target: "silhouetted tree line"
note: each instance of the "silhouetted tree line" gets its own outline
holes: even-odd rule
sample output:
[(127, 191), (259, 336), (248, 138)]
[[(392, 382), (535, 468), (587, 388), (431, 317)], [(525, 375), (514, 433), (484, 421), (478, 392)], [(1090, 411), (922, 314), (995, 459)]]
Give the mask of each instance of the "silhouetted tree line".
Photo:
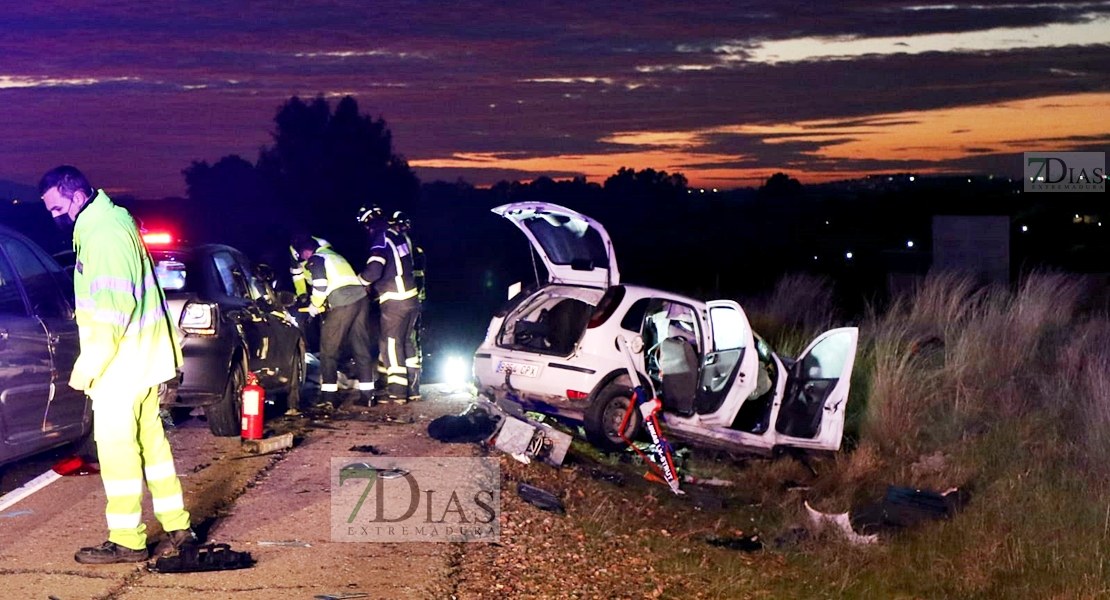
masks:
[[(429, 311), (447, 319), (475, 322), (478, 328), (505, 302), (507, 287), (518, 280), (528, 284), (545, 277), (542, 263), (533, 259), (526, 238), (507, 221), (489, 212), (498, 205), (524, 201), (552, 202), (579, 211), (602, 222), (612, 237), (622, 280), (707, 298), (740, 296), (767, 291), (784, 273), (806, 271), (830, 275), (845, 294), (861, 297), (881, 291), (891, 270), (920, 272), (927, 268), (932, 214), (1020, 214), (1021, 208), (1043, 205), (1046, 195), (1015, 195), (1021, 183), (1000, 181), (967, 185), (963, 178), (924, 178), (912, 185), (805, 185), (785, 173), (774, 173), (760, 188), (715, 192), (691, 188), (683, 174), (623, 168), (600, 184), (581, 177), (560, 182), (544, 176), (529, 182), (505, 181), (480, 189), (464, 181), (420, 183), (402, 156), (396, 153), (386, 121), (361, 114), (354, 98), (343, 98), (333, 111), (322, 97), (306, 103), (295, 96), (277, 110), (272, 145), (262, 148), (255, 163), (233, 154), (215, 162), (197, 161), (183, 171), (189, 193), (174, 217), (191, 240), (229, 243), (276, 267), (284, 277), (289, 234), (300, 230), (328, 239), (357, 266), (365, 258), (364, 235), (355, 220), (359, 206), (375, 202), (388, 211), (403, 209), (414, 221), (414, 238), (424, 247), (428, 261)], [(1015, 239), (1015, 246), (1034, 256), (1041, 246)]]

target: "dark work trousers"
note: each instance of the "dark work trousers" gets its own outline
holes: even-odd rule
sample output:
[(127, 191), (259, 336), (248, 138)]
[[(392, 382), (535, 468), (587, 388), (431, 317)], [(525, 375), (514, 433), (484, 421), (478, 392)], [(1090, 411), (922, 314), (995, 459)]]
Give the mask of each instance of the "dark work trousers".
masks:
[(381, 338), (379, 354), (386, 371), (386, 393), (390, 398), (407, 400), (410, 395), (415, 395), (418, 390), (410, 390), (410, 376), (409, 369), (414, 365), (415, 351), (412, 336), (416, 320), (419, 314), (419, 301), (416, 297), (403, 300), (389, 300), (381, 304)]
[(373, 358), (369, 351), (370, 341), (368, 329), (369, 298), (364, 297), (351, 304), (338, 307), (329, 307), (323, 315), (321, 327), (320, 346), (321, 391), (325, 394), (338, 392), (338, 378), (337, 371), (339, 350), (345, 338), (355, 358), (358, 377), (361, 389), (367, 384), (372, 385), (376, 368)]

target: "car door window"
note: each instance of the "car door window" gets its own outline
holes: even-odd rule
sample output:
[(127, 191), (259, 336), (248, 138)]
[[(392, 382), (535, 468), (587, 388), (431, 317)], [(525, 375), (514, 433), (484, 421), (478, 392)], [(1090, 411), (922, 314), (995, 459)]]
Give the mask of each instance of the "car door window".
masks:
[(0, 259), (0, 314), (7, 315), (27, 316), (27, 309), (16, 276), (5, 260)]
[(215, 264), (220, 281), (226, 294), (233, 297), (246, 299), (250, 298), (250, 294), (245, 283), (240, 275), (235, 274), (241, 269), (234, 257), (228, 252), (221, 251), (213, 254), (213, 260)]
[(33, 249), (22, 241), (11, 238), (2, 238), (0, 244), (16, 269), (34, 313), (43, 318), (66, 318), (72, 313), (58, 285), (57, 276), (61, 271), (56, 264), (37, 255)]

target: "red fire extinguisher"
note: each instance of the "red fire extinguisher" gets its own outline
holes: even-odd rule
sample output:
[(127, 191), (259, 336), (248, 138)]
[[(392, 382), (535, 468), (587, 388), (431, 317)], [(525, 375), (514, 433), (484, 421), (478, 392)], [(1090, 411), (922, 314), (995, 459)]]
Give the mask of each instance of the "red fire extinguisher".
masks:
[(254, 373), (248, 372), (248, 380), (242, 391), (241, 401), (242, 407), (242, 417), (241, 438), (246, 439), (262, 439), (264, 419), (263, 410), (265, 395), (264, 389), (259, 385), (257, 377)]

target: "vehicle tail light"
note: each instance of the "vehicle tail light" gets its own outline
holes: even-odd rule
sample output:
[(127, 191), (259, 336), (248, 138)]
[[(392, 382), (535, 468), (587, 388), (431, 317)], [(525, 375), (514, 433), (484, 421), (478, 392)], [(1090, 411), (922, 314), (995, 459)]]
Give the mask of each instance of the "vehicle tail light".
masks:
[(623, 299), (625, 292), (625, 287), (617, 285), (608, 289), (599, 302), (591, 316), (587, 327), (590, 329), (598, 327), (607, 321), (612, 315)]
[(589, 393), (575, 390), (571, 390), (567, 389), (567, 395), (568, 399), (573, 400), (583, 400), (589, 397)]
[(149, 245), (167, 245), (173, 243), (173, 238), (171, 234), (167, 232), (152, 232), (143, 234), (143, 241)]
[(182, 310), (179, 326), (186, 334), (203, 335), (216, 335), (218, 319), (218, 305), (214, 304), (197, 302), (189, 302)]

